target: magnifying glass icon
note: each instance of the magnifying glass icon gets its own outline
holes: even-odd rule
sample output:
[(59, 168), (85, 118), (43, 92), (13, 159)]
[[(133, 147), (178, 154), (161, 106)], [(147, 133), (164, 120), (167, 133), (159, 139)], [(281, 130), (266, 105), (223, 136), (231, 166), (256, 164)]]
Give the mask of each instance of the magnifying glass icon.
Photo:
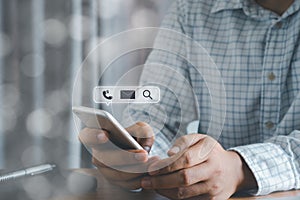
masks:
[(154, 99), (151, 97), (151, 93), (150, 90), (144, 90), (143, 92), (143, 96), (146, 98), (150, 98), (152, 100)]

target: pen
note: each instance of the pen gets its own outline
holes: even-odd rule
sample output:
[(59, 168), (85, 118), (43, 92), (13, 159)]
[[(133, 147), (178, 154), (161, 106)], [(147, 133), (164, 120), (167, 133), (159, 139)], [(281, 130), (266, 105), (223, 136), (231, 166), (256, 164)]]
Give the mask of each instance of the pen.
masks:
[(32, 167), (17, 171), (9, 173), (4, 175), (0, 175), (0, 182), (3, 182), (14, 179), (26, 176), (32, 176), (40, 174), (53, 170), (56, 166), (51, 164), (43, 164), (45, 165), (41, 165)]

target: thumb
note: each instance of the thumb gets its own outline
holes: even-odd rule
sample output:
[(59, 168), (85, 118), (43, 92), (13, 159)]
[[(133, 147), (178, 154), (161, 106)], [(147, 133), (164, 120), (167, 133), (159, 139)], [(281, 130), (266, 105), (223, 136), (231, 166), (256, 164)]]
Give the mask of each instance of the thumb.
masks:
[(150, 138), (137, 138), (137, 141), (144, 149), (145, 150), (149, 153), (151, 149), (154, 142), (154, 137)]
[(136, 138), (137, 142), (149, 153), (154, 142), (154, 134), (152, 128), (147, 123), (141, 122), (137, 122), (137, 123), (125, 129), (135, 138)]
[(187, 135), (184, 135), (177, 139), (169, 151), (167, 152), (169, 156), (172, 156), (180, 152), (185, 150), (207, 137), (207, 135), (199, 134), (191, 134)]

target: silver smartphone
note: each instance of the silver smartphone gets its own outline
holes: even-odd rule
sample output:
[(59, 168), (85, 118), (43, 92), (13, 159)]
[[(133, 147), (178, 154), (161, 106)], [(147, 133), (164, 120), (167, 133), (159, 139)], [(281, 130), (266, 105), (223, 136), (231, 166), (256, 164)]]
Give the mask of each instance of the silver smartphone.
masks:
[(89, 128), (100, 129), (106, 130), (108, 133), (108, 137), (110, 141), (119, 147), (126, 150), (131, 149), (143, 149), (139, 144), (126, 130), (111, 114), (106, 111), (87, 107), (80, 106), (78, 107), (72, 107), (72, 110), (75, 115), (80, 119), (85, 126)]

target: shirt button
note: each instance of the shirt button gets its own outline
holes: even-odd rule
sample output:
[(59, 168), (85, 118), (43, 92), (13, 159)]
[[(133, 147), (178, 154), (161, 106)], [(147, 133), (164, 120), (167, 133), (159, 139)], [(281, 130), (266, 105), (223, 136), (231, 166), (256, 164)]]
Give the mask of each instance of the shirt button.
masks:
[(274, 123), (270, 121), (269, 121), (265, 123), (266, 128), (271, 129), (274, 127)]
[(282, 22), (277, 22), (275, 26), (279, 29), (283, 28), (282, 27)]
[(274, 81), (276, 77), (274, 73), (272, 72), (268, 74), (268, 78), (270, 81)]

